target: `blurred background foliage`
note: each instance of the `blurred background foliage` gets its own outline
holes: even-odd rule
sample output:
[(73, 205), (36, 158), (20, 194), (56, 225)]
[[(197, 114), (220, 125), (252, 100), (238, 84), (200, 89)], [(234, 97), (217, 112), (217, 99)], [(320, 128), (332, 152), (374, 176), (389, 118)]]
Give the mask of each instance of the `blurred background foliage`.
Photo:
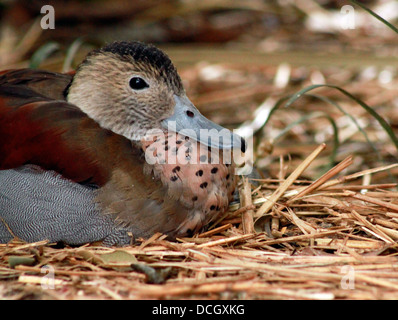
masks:
[[(39, 1), (35, 0), (2, 0), (0, 4), (0, 69), (37, 67), (58, 71), (68, 71), (75, 68), (88, 51), (105, 43), (117, 40), (138, 40), (154, 43), (166, 51), (176, 64), (183, 79), (189, 96), (202, 112), (213, 120), (233, 128), (250, 128), (255, 131), (256, 161), (259, 168), (266, 168), (266, 175), (280, 178), (289, 173), (318, 144), (326, 142), (328, 147), (324, 157), (320, 157), (316, 166), (306, 172), (308, 178), (319, 176), (325, 168), (351, 154), (356, 154), (354, 164), (347, 172), (396, 162), (397, 151), (389, 136), (398, 129), (397, 34), (355, 4), (341, 0), (275, 0), (271, 1), (251, 0), (240, 1), (232, 0), (70, 0)], [(299, 97), (288, 107), (275, 107), (280, 99), (287, 99), (304, 88), (321, 84), (329, 84), (342, 88), (368, 105), (387, 121), (392, 131), (388, 133), (375, 118), (353, 100), (331, 87), (319, 88)], [(360, 1), (393, 24), (398, 21), (398, 2), (389, 0)], [(46, 4), (53, 5), (55, 12), (55, 29), (44, 30), (40, 27), (41, 7)], [(344, 5), (352, 5), (355, 29), (344, 29), (342, 25)], [(383, 173), (373, 178), (383, 180), (387, 175)]]

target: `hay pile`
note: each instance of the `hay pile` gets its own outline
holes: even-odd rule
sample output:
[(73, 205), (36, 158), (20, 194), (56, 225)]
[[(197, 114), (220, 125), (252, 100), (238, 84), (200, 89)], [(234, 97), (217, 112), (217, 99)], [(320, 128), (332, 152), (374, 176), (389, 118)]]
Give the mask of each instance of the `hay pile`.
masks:
[[(255, 140), (259, 142), (255, 150), (256, 167), (265, 175), (261, 180), (241, 178), (239, 186), (241, 203), (231, 204), (230, 211), (201, 234), (173, 242), (167, 241), (161, 233), (130, 247), (109, 248), (92, 245), (60, 248), (45, 242), (30, 244), (15, 242), (0, 246), (0, 298), (5, 299), (398, 299), (397, 265), (398, 211), (396, 180), (398, 169), (394, 155), (396, 151), (387, 135), (374, 119), (356, 104), (332, 89), (322, 89), (321, 95), (344, 106), (347, 113), (358, 120), (368, 139), (351, 120), (336, 109), (325, 108), (326, 102), (306, 95), (295, 103), (295, 108), (279, 108), (265, 127), (258, 129)], [(181, 69), (182, 77), (188, 81), (188, 94), (203, 112), (213, 120), (231, 126), (253, 120), (261, 108), (274, 105), (276, 100), (288, 92), (296, 92), (310, 83), (309, 79), (321, 73), (304, 68), (289, 67), (288, 79), (281, 80), (287, 85), (280, 87), (277, 77), (287, 66), (264, 66), (254, 71), (250, 65), (199, 64)], [(343, 83), (345, 89), (372, 105), (386, 105), (378, 110), (394, 127), (397, 119), (391, 99), (398, 93), (395, 78), (386, 86), (376, 79), (360, 78), (364, 71), (353, 71), (348, 76), (346, 71), (336, 72), (333, 68), (322, 71), (327, 82)], [(333, 167), (327, 171), (334, 145), (330, 119), (319, 116), (319, 110), (324, 110), (335, 122), (339, 134)], [(218, 77), (208, 80), (205, 72), (216, 72)], [(315, 115), (312, 120), (299, 123), (306, 115)], [(300, 124), (285, 131), (286, 126), (295, 122)], [(179, 50), (190, 53), (196, 50), (184, 48)], [(327, 141), (327, 145), (319, 144), (318, 140)], [(268, 154), (271, 144), (274, 152)]]
[[(205, 233), (171, 242), (159, 233), (128, 247), (116, 248), (99, 247), (93, 244), (80, 247), (58, 247), (45, 242), (27, 244), (16, 241), (0, 247), (0, 299), (398, 299), (398, 261), (396, 257), (398, 234), (397, 149), (391, 136), (397, 138), (398, 75), (396, 69), (396, 35), (388, 30), (371, 28), (372, 24), (360, 25), (354, 30), (330, 30), (324, 32), (311, 29), (306, 22), (321, 9), (314, 1), (288, 2), (282, 10), (261, 2), (259, 9), (248, 8), (239, 15), (229, 9), (220, 13), (219, 5), (210, 2), (197, 12), (188, 7), (185, 13), (183, 5), (196, 6), (197, 2), (176, 2), (180, 8), (179, 12), (167, 2), (161, 1), (163, 7), (156, 6), (142, 15), (144, 23), (139, 35), (146, 35), (145, 30), (158, 30), (148, 21), (159, 20), (157, 25), (167, 30), (162, 46), (177, 66), (190, 98), (203, 114), (216, 122), (231, 128), (249, 126), (255, 130), (255, 165), (263, 175), (261, 179), (241, 179), (239, 186), (240, 203), (231, 204), (229, 212), (217, 221)], [(78, 39), (71, 43), (65, 39), (80, 37), (81, 28), (72, 29), (67, 23), (67, 34), (60, 24), (53, 33), (43, 33), (38, 24), (31, 21), (32, 27), (24, 33), (16, 27), (7, 29), (2, 38), (1, 69), (35, 66), (56, 71), (67, 70), (77, 65), (92, 47)], [(276, 111), (277, 103), (310, 85), (329, 84), (339, 86), (368, 105), (389, 123), (391, 130), (387, 131), (363, 108), (336, 88), (326, 87), (304, 94), (286, 109), (282, 103)], [(137, 38), (124, 33), (135, 29), (126, 26), (122, 33), (106, 19), (110, 34), (96, 27), (91, 30), (102, 40)], [(53, 55), (54, 39), (70, 47)], [(205, 18), (215, 16), (219, 30), (211, 29)], [(187, 20), (189, 27), (173, 28), (173, 15), (178, 15), (177, 26)], [(186, 41), (210, 41), (202, 36), (214, 38), (211, 46)], [(28, 59), (40, 44), (44, 45), (34, 59)], [(341, 5), (329, 0), (334, 9), (339, 10)], [(280, 21), (271, 26), (263, 21)], [(356, 15), (365, 13), (357, 8)], [(140, 39), (152, 42), (151, 37)], [(221, 21), (228, 22), (225, 28)]]
[(31, 244), (13, 242), (7, 245), (0, 245), (0, 297), (7, 299), (228, 299), (398, 299), (398, 265), (396, 241), (398, 237), (398, 203), (394, 203), (398, 193), (390, 190), (395, 184), (364, 184), (357, 178), (396, 169), (398, 165), (392, 165), (331, 179), (353, 161), (349, 157), (314, 182), (296, 179), (324, 148), (322, 144), (285, 180), (268, 179), (261, 181), (261, 186), (252, 189), (248, 179), (242, 179), (240, 187), (242, 203), (233, 205), (227, 215), (208, 231), (191, 238), (184, 238), (174, 242), (167, 241), (163, 235), (157, 234), (139, 244), (121, 248), (110, 248), (91, 245), (76, 247), (55, 248), (44, 241)]

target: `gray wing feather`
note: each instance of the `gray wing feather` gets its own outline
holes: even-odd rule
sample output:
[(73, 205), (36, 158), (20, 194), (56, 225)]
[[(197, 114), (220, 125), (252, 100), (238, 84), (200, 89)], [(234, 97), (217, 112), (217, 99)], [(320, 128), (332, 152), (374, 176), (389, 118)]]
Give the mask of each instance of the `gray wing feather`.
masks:
[(0, 171), (0, 243), (5, 243), (9, 241), (15, 236), (28, 242), (33, 242), (47, 239), (51, 242), (57, 242), (61, 241), (72, 245), (103, 240), (106, 245), (127, 245), (131, 240), (127, 233), (127, 229), (117, 225), (110, 216), (101, 214), (95, 202), (96, 188), (79, 184), (63, 178), (60, 174), (53, 171), (44, 171), (40, 167), (32, 165), (26, 165), (18, 168)]

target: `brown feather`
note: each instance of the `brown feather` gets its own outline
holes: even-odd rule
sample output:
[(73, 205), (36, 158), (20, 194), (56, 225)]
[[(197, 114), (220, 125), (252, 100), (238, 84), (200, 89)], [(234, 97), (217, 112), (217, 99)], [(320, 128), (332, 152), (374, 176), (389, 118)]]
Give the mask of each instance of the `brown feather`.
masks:
[[(78, 183), (90, 182), (98, 185), (97, 200), (104, 214), (110, 214), (121, 224), (128, 225), (139, 234), (150, 237), (154, 232), (163, 232), (171, 237), (182, 236), (190, 232), (197, 231), (219, 214), (227, 210), (231, 195), (236, 185), (233, 166), (207, 163), (212, 155), (206, 147), (179, 134), (169, 133), (156, 140), (133, 143), (128, 139), (102, 127), (73, 104), (66, 102), (64, 96), (70, 84), (72, 76), (36, 70), (23, 69), (0, 73), (0, 170), (18, 167), (25, 164), (36, 164), (47, 170), (53, 170)], [(156, 152), (155, 155), (160, 162), (150, 165), (145, 160), (146, 153), (152, 146)], [(175, 153), (176, 163), (167, 163), (167, 158)], [(189, 163), (185, 157), (195, 160), (196, 164)], [(208, 160), (201, 162), (203, 154)]]

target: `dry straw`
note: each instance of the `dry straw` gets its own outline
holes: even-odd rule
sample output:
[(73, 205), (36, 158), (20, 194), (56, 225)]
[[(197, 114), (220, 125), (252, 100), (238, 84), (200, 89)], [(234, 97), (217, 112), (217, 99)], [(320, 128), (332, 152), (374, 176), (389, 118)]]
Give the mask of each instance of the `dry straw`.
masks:
[[(177, 299), (185, 298), (228, 299), (398, 299), (398, 261), (396, 257), (396, 241), (398, 237), (398, 206), (392, 202), (398, 194), (390, 189), (394, 184), (353, 184), (345, 185), (346, 181), (358, 181), (358, 177), (393, 168), (386, 166), (331, 180), (353, 162), (349, 156), (314, 182), (307, 181), (307, 186), (302, 186), (302, 181), (297, 179), (315, 160), (325, 146), (321, 144), (286, 180), (277, 182), (280, 186), (275, 189), (275, 181), (265, 183), (255, 190), (248, 179), (242, 179), (240, 188), (241, 200), (240, 209), (232, 210), (214, 227), (194, 237), (169, 241), (160, 233), (135, 245), (121, 248), (110, 248), (92, 245), (75, 248), (68, 247), (57, 249), (44, 241), (27, 245), (17, 241), (0, 246), (0, 295), (5, 298), (13, 299), (35, 297), (46, 299)], [(52, 287), (43, 287), (43, 266), (51, 266), (53, 274)], [(270, 218), (262, 225), (264, 232), (254, 232), (254, 221), (263, 216)], [(368, 193), (362, 194), (357, 192), (365, 187)]]

